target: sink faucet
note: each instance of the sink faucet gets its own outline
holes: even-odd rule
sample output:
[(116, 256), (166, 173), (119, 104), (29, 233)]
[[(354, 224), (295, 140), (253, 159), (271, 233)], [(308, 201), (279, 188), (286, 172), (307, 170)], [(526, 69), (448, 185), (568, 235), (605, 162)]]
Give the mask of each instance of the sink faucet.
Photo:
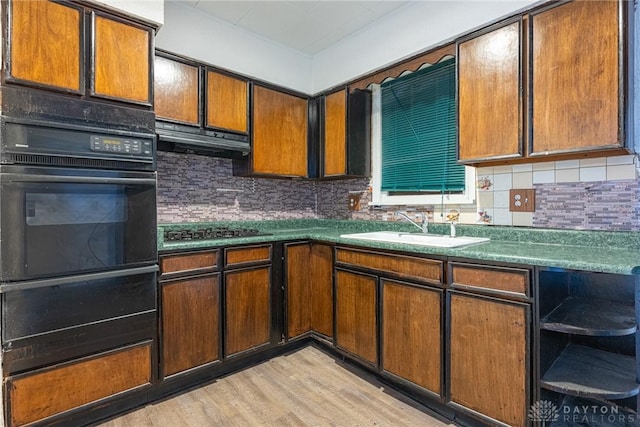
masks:
[(448, 212), (446, 219), (448, 223), (449, 222), (451, 227), (450, 230), (450, 237), (455, 239), (456, 235), (456, 222), (460, 219), (460, 215), (459, 211), (453, 209)]
[(427, 234), (428, 232), (428, 221), (426, 215), (423, 216), (423, 220), (422, 224), (419, 224), (413, 220), (406, 214), (404, 212), (398, 211), (397, 210), (396, 214), (404, 218), (412, 224), (417, 227), (423, 232), (421, 233)]

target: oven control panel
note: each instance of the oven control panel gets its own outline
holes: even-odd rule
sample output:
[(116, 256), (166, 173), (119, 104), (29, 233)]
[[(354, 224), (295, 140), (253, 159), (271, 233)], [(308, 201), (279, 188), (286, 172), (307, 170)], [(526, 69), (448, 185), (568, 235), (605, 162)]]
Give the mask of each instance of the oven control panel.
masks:
[(151, 155), (152, 151), (151, 141), (147, 140), (131, 138), (121, 138), (109, 136), (103, 136), (91, 135), (91, 150), (111, 153), (134, 154), (138, 154)]

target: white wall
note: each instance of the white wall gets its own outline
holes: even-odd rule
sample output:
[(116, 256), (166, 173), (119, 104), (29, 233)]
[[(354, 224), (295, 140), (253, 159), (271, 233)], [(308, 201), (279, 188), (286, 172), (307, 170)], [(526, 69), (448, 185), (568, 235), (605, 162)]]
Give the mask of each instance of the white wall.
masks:
[(306, 93), (311, 93), (311, 57), (298, 51), (284, 47), (245, 30), (197, 11), (191, 7), (168, 1), (165, 4), (165, 23), (156, 36), (156, 47), (180, 54), (236, 72)]
[(441, 43), (454, 37), (537, 2), (532, 0), (508, 1), (456, 1), (417, 1), (409, 4), (336, 44), (316, 54), (313, 59), (312, 89), (314, 93), (347, 81)]
[(135, 16), (151, 23), (161, 26), (164, 22), (164, 0), (88, 0), (88, 1), (105, 6), (109, 8), (118, 10), (128, 14), (128, 15)]

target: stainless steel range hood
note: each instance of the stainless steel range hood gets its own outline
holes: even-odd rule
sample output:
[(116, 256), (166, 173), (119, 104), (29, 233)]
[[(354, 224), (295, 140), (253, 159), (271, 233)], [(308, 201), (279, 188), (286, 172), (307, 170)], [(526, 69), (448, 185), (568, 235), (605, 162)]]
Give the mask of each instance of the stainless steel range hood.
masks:
[(248, 155), (251, 150), (247, 135), (234, 134), (230, 132), (216, 131), (200, 129), (185, 129), (185, 127), (157, 121), (156, 124), (156, 131), (158, 138), (158, 150), (163, 151), (190, 153), (215, 157), (236, 158), (242, 158)]

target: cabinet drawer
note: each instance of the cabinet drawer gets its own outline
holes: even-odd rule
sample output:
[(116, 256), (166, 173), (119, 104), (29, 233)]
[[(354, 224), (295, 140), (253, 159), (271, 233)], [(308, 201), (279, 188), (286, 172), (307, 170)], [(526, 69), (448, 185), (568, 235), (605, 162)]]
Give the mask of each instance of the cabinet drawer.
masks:
[(408, 256), (373, 252), (349, 249), (336, 248), (336, 263), (376, 270), (391, 273), (397, 276), (430, 283), (439, 284), (443, 282), (443, 262), (438, 260), (434, 260)]
[(257, 246), (237, 248), (226, 249), (225, 254), (225, 266), (239, 266), (249, 264), (262, 263), (271, 261), (271, 245), (265, 245), (261, 246)]
[(503, 294), (507, 296), (513, 296), (526, 299), (530, 296), (530, 271), (526, 269), (487, 266), (458, 263), (450, 263), (450, 282), (452, 287), (470, 290), (476, 290), (491, 294)]
[(193, 253), (178, 254), (162, 256), (160, 258), (160, 267), (162, 275), (179, 273), (185, 273), (200, 270), (212, 270), (216, 268), (218, 264), (218, 253), (217, 249), (212, 251), (208, 251)]
[(151, 383), (151, 343), (102, 354), (97, 356), (56, 366), (36, 372), (9, 378), (7, 382), (7, 389), (9, 396), (11, 425), (18, 426), (41, 420), (86, 404), (99, 401), (106, 398)]

